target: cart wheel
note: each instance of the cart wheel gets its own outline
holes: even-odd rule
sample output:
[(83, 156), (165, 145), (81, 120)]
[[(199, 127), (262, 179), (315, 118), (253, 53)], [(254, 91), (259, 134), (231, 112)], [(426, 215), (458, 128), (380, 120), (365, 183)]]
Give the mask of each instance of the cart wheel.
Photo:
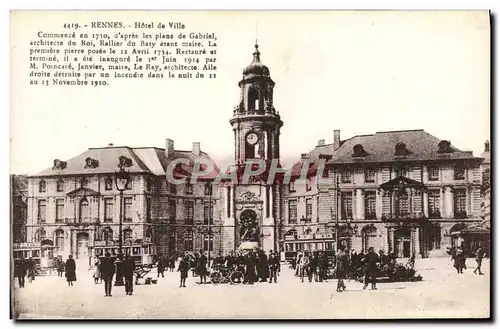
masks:
[(211, 281), (213, 284), (217, 284), (221, 282), (222, 280), (222, 274), (220, 272), (216, 271), (217, 272), (213, 272), (210, 276)]
[(239, 284), (243, 283), (244, 279), (244, 275), (242, 272), (238, 271), (234, 271), (230, 276), (230, 282), (233, 284)]

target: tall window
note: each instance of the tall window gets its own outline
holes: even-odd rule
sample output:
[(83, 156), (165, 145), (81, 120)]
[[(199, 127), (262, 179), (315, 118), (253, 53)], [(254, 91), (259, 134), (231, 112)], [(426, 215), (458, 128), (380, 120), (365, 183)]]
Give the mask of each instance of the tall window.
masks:
[(124, 197), (123, 219), (124, 222), (132, 222), (132, 207), (133, 201), (132, 197)]
[(310, 178), (306, 178), (306, 191), (310, 191), (311, 189), (311, 185)]
[(295, 192), (295, 181), (290, 181), (289, 186), (289, 191), (291, 192)]
[(377, 231), (375, 227), (369, 226), (365, 227), (362, 231), (362, 246), (363, 252), (367, 252), (370, 247), (374, 247), (376, 245), (377, 235)]
[(55, 235), (55, 244), (57, 250), (58, 248), (58, 251), (63, 251), (64, 249), (64, 235), (65, 235), (63, 230), (59, 229), (60, 230), (56, 230)]
[(203, 239), (204, 241), (203, 246), (203, 250), (213, 250), (213, 243), (214, 237), (213, 233), (209, 233), (211, 234), (204, 234)]
[(210, 219), (210, 224), (213, 224), (213, 207), (211, 206), (209, 201), (205, 201), (204, 204), (204, 224), (207, 225), (208, 225)]
[(440, 192), (437, 190), (430, 190), (428, 193), (428, 214), (429, 218), (441, 218), (440, 209)]
[(454, 179), (457, 180), (464, 180), (465, 178), (465, 168), (460, 166), (458, 166), (454, 168)]
[(429, 166), (427, 167), (428, 175), (428, 180), (431, 181), (438, 181), (439, 179), (439, 168), (436, 166)]
[(35, 240), (36, 242), (40, 242), (46, 239), (46, 231), (42, 228), (38, 230), (37, 230), (35, 234)]
[(113, 188), (113, 182), (112, 178), (106, 178), (105, 183), (105, 190), (112, 190)]
[(38, 222), (43, 223), (46, 221), (46, 200), (38, 200)]
[(376, 193), (374, 192), (366, 192), (365, 195), (365, 219), (375, 219), (376, 217)]
[(375, 181), (375, 179), (376, 171), (372, 169), (365, 169), (364, 174), (365, 178), (365, 182), (368, 183), (374, 183)]
[(466, 190), (455, 190), (454, 195), (454, 206), (455, 218), (465, 218), (467, 217), (466, 206)]
[(352, 193), (350, 192), (341, 192), (341, 218), (343, 219), (352, 218)]
[(341, 177), (342, 183), (351, 183), (352, 179), (352, 174), (351, 170), (345, 169), (347, 170), (342, 171)]
[(146, 198), (146, 218), (147, 222), (150, 222), (151, 220), (151, 200), (150, 198)]
[(212, 185), (210, 183), (206, 183), (205, 186), (204, 194), (207, 196), (212, 194)]
[(57, 199), (56, 202), (56, 216), (55, 221), (58, 222), (62, 222), (64, 219), (64, 199)]
[(123, 239), (124, 241), (132, 239), (132, 230), (130, 229), (124, 229), (123, 232)]
[(398, 168), (396, 171), (396, 176), (399, 177), (407, 177), (408, 172), (406, 168)]
[(297, 200), (289, 200), (289, 224), (296, 224), (297, 222)]
[(60, 180), (58, 180), (56, 184), (56, 188), (57, 192), (63, 192), (64, 190), (64, 181)]
[(185, 186), (185, 194), (188, 195), (192, 195), (193, 193), (193, 185), (189, 183), (186, 183)]
[(46, 182), (43, 180), (39, 182), (39, 192), (42, 193), (46, 192)]
[(193, 224), (194, 212), (194, 202), (190, 200), (186, 200), (185, 199), (184, 204), (185, 210), (184, 208), (185, 223), (189, 225), (192, 224)]
[(308, 198), (310, 199), (306, 199), (306, 218), (309, 222), (312, 218), (312, 199)]
[(176, 200), (174, 199), (170, 199), (169, 202), (169, 212), (171, 222), (176, 220)]
[(80, 207), (79, 220), (81, 222), (86, 222), (89, 220), (90, 216), (89, 202), (88, 201), (86, 198), (83, 198), (80, 203)]
[(113, 217), (114, 211), (113, 212), (114, 203), (112, 198), (105, 198), (104, 203), (104, 221), (107, 222), (111, 222), (113, 221)]
[(184, 250), (187, 251), (193, 251), (194, 249), (194, 245), (193, 240), (194, 242), (194, 236), (192, 231), (186, 231), (184, 234)]
[(397, 214), (403, 215), (409, 213), (409, 200), (408, 195), (407, 193), (403, 191), (397, 195)]
[(103, 240), (106, 241), (112, 241), (113, 239), (113, 233), (112, 229), (108, 227), (103, 230)]

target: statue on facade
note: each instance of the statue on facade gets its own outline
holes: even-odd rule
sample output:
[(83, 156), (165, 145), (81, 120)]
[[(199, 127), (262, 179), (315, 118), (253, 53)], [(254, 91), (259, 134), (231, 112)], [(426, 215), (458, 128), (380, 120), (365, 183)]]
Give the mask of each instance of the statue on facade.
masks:
[(250, 210), (246, 210), (241, 214), (240, 221), (240, 240), (242, 241), (259, 242), (259, 227), (256, 215), (254, 211)]

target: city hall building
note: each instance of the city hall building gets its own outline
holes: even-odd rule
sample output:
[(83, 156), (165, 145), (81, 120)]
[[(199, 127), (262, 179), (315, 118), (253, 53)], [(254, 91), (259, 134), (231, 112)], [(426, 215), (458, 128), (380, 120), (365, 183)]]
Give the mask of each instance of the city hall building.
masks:
[[(171, 255), (182, 252), (202, 250), (225, 254), (238, 249), (262, 248), (291, 253), (306, 250), (333, 250), (341, 243), (353, 249), (366, 251), (370, 247), (396, 253), (399, 257), (444, 255), (446, 248), (460, 244), (459, 237), (453, 233), (481, 220), (481, 164), (483, 160), (421, 130), (380, 132), (341, 140), (339, 130), (335, 130), (332, 144), (325, 144), (323, 139), (310, 153), (305, 153), (290, 171), (291, 182), (255, 177), (248, 182), (224, 180), (215, 184), (219, 169), (200, 177), (195, 183), (172, 184), (167, 178), (167, 170), (172, 161), (184, 159), (186, 164), (175, 166), (175, 177), (191, 178), (195, 160), (200, 157), (210, 161), (210, 156), (201, 150), (200, 143), (194, 142), (191, 150), (175, 150), (173, 140), (167, 139), (164, 148), (145, 147), (141, 148), (109, 146), (90, 149), (71, 159), (63, 161), (56, 159), (52, 165), (38, 174), (28, 177), (26, 234), (28, 243), (52, 246), (54, 254), (66, 258), (70, 253), (79, 259), (86, 259), (107, 250), (117, 254), (120, 237), (120, 218), (122, 223), (122, 243), (134, 253), (153, 245), (156, 252)], [(274, 83), (266, 66), (261, 63), (259, 50), (256, 45), (252, 63), (244, 69), (242, 79), (239, 83), (240, 98), (229, 124), (234, 133), (234, 170), (240, 172), (250, 160), (259, 159), (267, 164), (280, 159), (280, 130), (283, 123), (273, 103)], [(123, 170), (129, 177), (121, 189), (116, 175)], [(305, 164), (308, 169), (304, 180), (300, 175)]]

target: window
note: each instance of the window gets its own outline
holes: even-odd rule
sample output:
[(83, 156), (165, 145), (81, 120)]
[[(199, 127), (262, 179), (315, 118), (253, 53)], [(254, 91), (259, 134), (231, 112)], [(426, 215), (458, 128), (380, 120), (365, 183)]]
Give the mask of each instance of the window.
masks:
[(376, 171), (372, 169), (365, 169), (364, 173), (365, 179), (365, 183), (374, 183), (375, 181), (375, 179)]
[(46, 191), (46, 182), (43, 180), (39, 182), (39, 192), (41, 193), (45, 193)]
[(212, 195), (212, 185), (209, 183), (208, 182), (205, 186), (205, 195)]
[(289, 200), (289, 224), (296, 224), (297, 222), (297, 200)]
[(341, 218), (343, 219), (352, 218), (352, 193), (350, 192), (341, 192)]
[(151, 220), (151, 200), (150, 198), (146, 198), (146, 218), (147, 222), (150, 222)]
[(103, 231), (103, 240), (106, 241), (113, 241), (113, 232), (111, 228), (105, 228)]
[(113, 217), (114, 211), (113, 212), (114, 202), (112, 198), (105, 198), (104, 203), (104, 221), (107, 222), (111, 222), (113, 221)]
[(146, 191), (150, 192), (151, 190), (152, 184), (151, 177), (147, 177), (146, 180)]
[(126, 222), (132, 222), (132, 207), (133, 201), (132, 197), (124, 197), (124, 202), (123, 217), (123, 221)]
[(431, 181), (438, 181), (439, 179), (439, 168), (435, 166), (429, 166), (428, 168), (427, 166), (428, 176), (428, 180)]
[(306, 191), (310, 191), (311, 189), (311, 183), (309, 178), (306, 178)]
[(171, 221), (175, 221), (176, 219), (176, 200), (171, 199), (170, 201), (169, 199), (169, 207), (170, 219)]
[(132, 239), (132, 230), (130, 229), (124, 229), (123, 232), (123, 239), (124, 241)]
[(46, 232), (43, 228), (38, 230), (37, 230), (35, 234), (35, 238), (36, 242), (40, 242), (46, 239)]
[(309, 222), (312, 218), (312, 199), (306, 199), (306, 218)]
[(55, 244), (57, 250), (58, 248), (58, 251), (63, 251), (64, 249), (64, 231), (59, 229), (60, 230), (56, 230), (55, 235)]
[(441, 218), (440, 211), (440, 192), (437, 190), (432, 190), (428, 192), (428, 217), (431, 218)]
[(291, 192), (295, 192), (295, 181), (291, 181), (289, 184), (289, 191)]
[(464, 190), (455, 190), (454, 195), (454, 208), (455, 218), (457, 218), (462, 219), (467, 217), (466, 204), (466, 191)]
[(64, 190), (64, 181), (60, 180), (58, 180), (56, 184), (57, 193), (58, 192), (63, 192)]
[(130, 179), (128, 179), (125, 186), (125, 190), (132, 190), (132, 183), (133, 179), (131, 176)]
[(465, 178), (465, 168), (458, 166), (454, 168), (454, 179), (457, 180), (464, 180)]
[(365, 219), (375, 219), (376, 217), (376, 193), (374, 192), (366, 192), (365, 195)]
[(109, 190), (108, 191), (113, 189), (113, 182), (112, 178), (107, 178), (105, 181), (105, 190)]
[(79, 220), (81, 222), (85, 222), (89, 221), (90, 217), (90, 213), (89, 204), (88, 200), (85, 198), (83, 198), (80, 203), (80, 207)]
[(209, 233), (211, 234), (204, 234), (203, 241), (204, 241), (203, 246), (203, 250), (213, 250), (213, 243), (214, 237), (213, 233)]
[(351, 183), (352, 179), (352, 172), (349, 170), (344, 170), (341, 175), (342, 184), (343, 183)]
[(39, 223), (43, 223), (46, 222), (46, 200), (38, 200), (38, 221)]
[(209, 201), (205, 201), (204, 204), (204, 224), (207, 225), (208, 225), (210, 219), (210, 224), (213, 224), (213, 208), (210, 203)]
[(192, 231), (188, 231), (184, 233), (184, 250), (187, 251), (193, 251), (194, 249), (194, 245), (193, 240), (194, 242), (194, 236)]
[(188, 195), (192, 195), (193, 193), (193, 185), (189, 183), (186, 183), (185, 188), (185, 194)]
[(62, 222), (64, 219), (64, 199), (57, 199), (56, 202), (56, 216), (55, 221), (58, 222)]
[(397, 213), (399, 215), (407, 215), (409, 212), (409, 200), (408, 195), (406, 192), (402, 192), (396, 197)]
[(367, 226), (369, 227), (365, 227), (362, 231), (362, 251), (366, 253), (370, 247), (374, 247), (376, 244), (377, 236), (377, 232), (376, 228), (372, 226)]
[(190, 200), (186, 200), (185, 202), (184, 200), (184, 204), (185, 210), (184, 208), (185, 223), (188, 224), (193, 224), (194, 212), (194, 202)]
[(398, 168), (396, 171), (396, 176), (399, 177), (407, 177), (407, 173), (408, 173), (406, 168)]
[(82, 178), (80, 181), (80, 187), (87, 187), (88, 185), (88, 180), (86, 178)]

